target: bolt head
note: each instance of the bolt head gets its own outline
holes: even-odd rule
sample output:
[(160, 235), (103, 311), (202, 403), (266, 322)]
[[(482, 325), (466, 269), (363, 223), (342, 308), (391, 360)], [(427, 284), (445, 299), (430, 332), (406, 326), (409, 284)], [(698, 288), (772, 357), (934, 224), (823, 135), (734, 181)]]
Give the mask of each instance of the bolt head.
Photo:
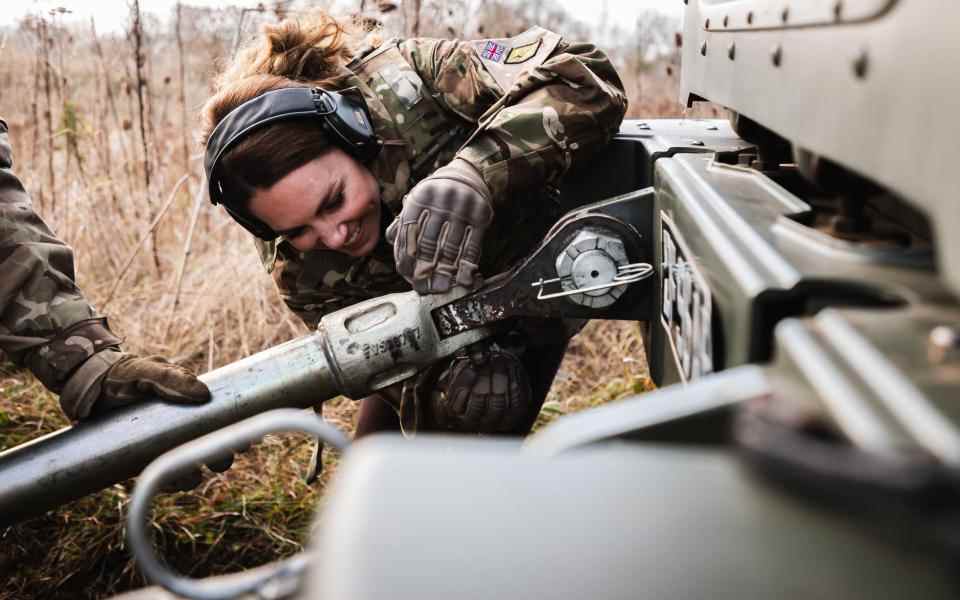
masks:
[(930, 334), (930, 342), (940, 347), (952, 347), (960, 344), (960, 332), (949, 326), (942, 325), (934, 328)]
[(934, 363), (942, 363), (948, 360), (960, 359), (960, 330), (954, 327), (945, 325), (941, 325), (932, 329), (928, 338), (928, 359)]
[(771, 52), (771, 58), (772, 64), (776, 67), (780, 67), (782, 63), (783, 50), (781, 44), (776, 44)]

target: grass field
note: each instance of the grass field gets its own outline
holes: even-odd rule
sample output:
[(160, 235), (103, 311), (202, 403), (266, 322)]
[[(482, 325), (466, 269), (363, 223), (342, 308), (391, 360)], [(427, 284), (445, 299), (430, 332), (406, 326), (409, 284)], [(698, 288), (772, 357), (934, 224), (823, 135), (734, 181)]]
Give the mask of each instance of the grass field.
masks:
[[(240, 15), (238, 10), (207, 11), (183, 8), (180, 18), (162, 22), (148, 17), (125, 36), (97, 34), (90, 25), (63, 27), (56, 14), (26, 22), (2, 34), (0, 114), (9, 122), (16, 171), (31, 191), (38, 213), (76, 250), (79, 284), (133, 353), (161, 354), (203, 372), (305, 333), (304, 326), (282, 305), (245, 232), (208, 205), (201, 191), (197, 114), (218, 63), (229, 54)], [(328, 452), (322, 482), (310, 488), (301, 481), (311, 449), (301, 436), (272, 437), (239, 456), (228, 473), (210, 475), (193, 491), (163, 496), (156, 504), (154, 530), (159, 547), (174, 567), (196, 576), (233, 571), (300, 551), (315, 506), (322, 505), (323, 486), (336, 471), (335, 457)], [(101, 598), (145, 583), (124, 547), (123, 520), (133, 482), (127, 482), (0, 532), (0, 598)], [(650, 389), (639, 328), (635, 323), (593, 322), (574, 340), (538, 421), (538, 428), (565, 414)], [(6, 362), (0, 368), (0, 450), (65, 426), (55, 399), (27, 373)], [(676, 82), (667, 67), (671, 59), (637, 60), (643, 49), (628, 44), (612, 53), (631, 93), (631, 116), (675, 116), (682, 112), (676, 102)], [(324, 417), (345, 431), (352, 430), (356, 404), (340, 397), (325, 404)]]

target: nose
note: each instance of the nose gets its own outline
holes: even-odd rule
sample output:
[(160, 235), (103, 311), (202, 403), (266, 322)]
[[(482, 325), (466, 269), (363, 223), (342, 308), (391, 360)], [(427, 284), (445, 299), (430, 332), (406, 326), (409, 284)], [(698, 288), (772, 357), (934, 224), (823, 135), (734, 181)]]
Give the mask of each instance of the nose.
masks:
[(345, 222), (332, 222), (319, 219), (309, 225), (304, 233), (291, 240), (291, 244), (299, 251), (304, 252), (315, 249), (328, 249), (337, 250), (341, 248), (349, 237), (350, 226)]
[(334, 250), (339, 250), (349, 238), (349, 234), (350, 228), (348, 222), (339, 222), (334, 225), (328, 225), (320, 231), (319, 240), (326, 248)]

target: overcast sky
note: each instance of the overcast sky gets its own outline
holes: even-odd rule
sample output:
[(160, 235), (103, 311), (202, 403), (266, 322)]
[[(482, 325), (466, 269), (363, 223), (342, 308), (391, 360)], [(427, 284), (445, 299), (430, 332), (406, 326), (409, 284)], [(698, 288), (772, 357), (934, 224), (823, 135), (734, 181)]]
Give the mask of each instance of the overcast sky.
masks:
[[(0, 11), (0, 25), (10, 25), (27, 13), (41, 13), (55, 7), (64, 7), (72, 12), (63, 19), (81, 19), (85, 22), (93, 16), (101, 32), (122, 30), (126, 24), (128, 12), (127, 0), (28, 0), (24, 1), (0, 0), (5, 5)], [(678, 0), (607, 0), (609, 15), (616, 15), (616, 21), (623, 23), (633, 23), (641, 11), (653, 8), (678, 17), (682, 14), (682, 3)], [(602, 0), (558, 0), (572, 16), (591, 25), (597, 25), (600, 21)], [(170, 14), (177, 0), (140, 0), (141, 9), (164, 17)], [(184, 4), (203, 6), (255, 6), (258, 0), (227, 1), (223, 0), (183, 0)]]

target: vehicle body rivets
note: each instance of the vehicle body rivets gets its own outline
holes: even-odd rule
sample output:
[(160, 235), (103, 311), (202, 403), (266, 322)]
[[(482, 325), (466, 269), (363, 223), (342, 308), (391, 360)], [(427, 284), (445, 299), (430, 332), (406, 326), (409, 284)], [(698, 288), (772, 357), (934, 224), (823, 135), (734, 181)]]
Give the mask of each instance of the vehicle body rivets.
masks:
[(702, 56), (706, 56), (707, 52), (707, 43), (705, 40), (701, 45), (700, 49), (700, 53)]
[(863, 50), (854, 62), (853, 66), (856, 77), (860, 79), (866, 79), (869, 69), (869, 58), (866, 50)]
[(781, 44), (776, 44), (771, 53), (771, 58), (772, 62), (775, 67), (780, 67), (782, 63), (782, 58), (783, 52)]
[(731, 42), (728, 46), (727, 52), (729, 60), (735, 60), (736, 50), (735, 42)]

